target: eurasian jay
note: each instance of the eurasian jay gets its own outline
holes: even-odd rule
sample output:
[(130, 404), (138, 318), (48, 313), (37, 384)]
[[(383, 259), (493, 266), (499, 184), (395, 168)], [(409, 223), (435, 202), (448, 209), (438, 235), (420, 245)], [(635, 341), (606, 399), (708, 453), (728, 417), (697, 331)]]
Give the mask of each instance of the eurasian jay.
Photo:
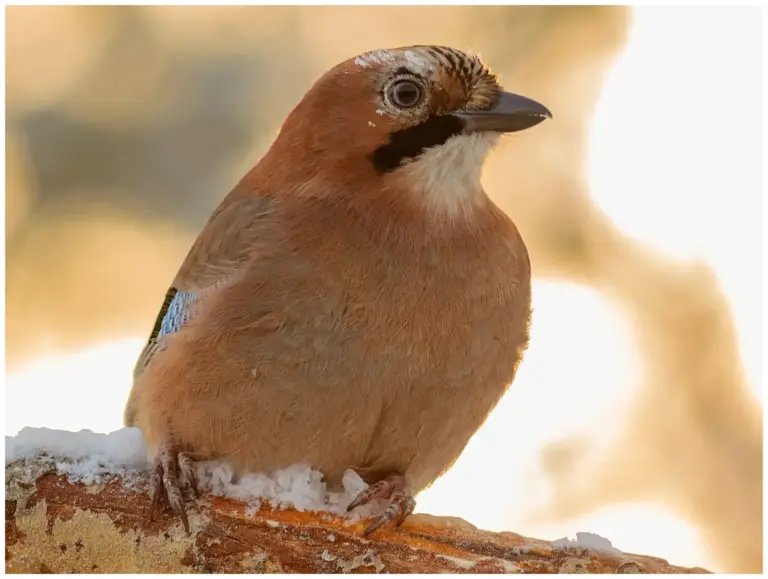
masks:
[(479, 182), (483, 161), (502, 133), (527, 129), (552, 116), (542, 104), (504, 91), (481, 59), (448, 47), (416, 46), (369, 52), (339, 64), (320, 78), (288, 116), (272, 146), (216, 209), (192, 247), (166, 295), (148, 341), (138, 361), (124, 419), (142, 430), (155, 469), (150, 481), (151, 515), (163, 494), (188, 530), (181, 482), (195, 488), (194, 460), (217, 458), (228, 461), (236, 472), (266, 472), (303, 462), (323, 472), (329, 486), (338, 485), (346, 468), (354, 469), (370, 486), (349, 505), (350, 509), (376, 498), (389, 499), (389, 507), (366, 529), (366, 534), (389, 520), (399, 525), (415, 508), (414, 494), (431, 484), (451, 466), (510, 385), (529, 339), (531, 295), (529, 254), (514, 224), (488, 197)]

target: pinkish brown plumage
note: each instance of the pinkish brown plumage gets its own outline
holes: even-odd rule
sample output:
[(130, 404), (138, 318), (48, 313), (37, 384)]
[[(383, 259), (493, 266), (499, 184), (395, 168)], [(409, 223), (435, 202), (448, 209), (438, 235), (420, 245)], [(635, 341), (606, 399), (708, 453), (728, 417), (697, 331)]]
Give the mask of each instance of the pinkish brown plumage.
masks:
[(401, 522), (414, 507), (413, 494), (429, 485), (452, 465), (512, 381), (527, 342), (530, 317), (530, 265), (526, 248), (512, 221), (491, 202), (479, 183), (482, 162), (501, 133), (529, 128), (550, 115), (544, 107), (528, 99), (502, 92), (494, 77), (477, 58), (445, 47), (420, 46), (368, 53), (342, 63), (324, 75), (290, 114), (270, 150), (222, 202), (193, 246), (174, 281), (137, 368), (125, 421), (142, 429), (157, 467), (150, 489), (154, 508), (163, 491), (188, 527), (178, 479), (191, 476), (191, 458), (223, 458), (240, 471), (268, 471), (302, 462), (322, 471), (331, 485), (338, 483), (345, 468), (355, 469), (372, 487), (351, 506), (383, 495), (392, 505), (367, 531), (389, 520)]

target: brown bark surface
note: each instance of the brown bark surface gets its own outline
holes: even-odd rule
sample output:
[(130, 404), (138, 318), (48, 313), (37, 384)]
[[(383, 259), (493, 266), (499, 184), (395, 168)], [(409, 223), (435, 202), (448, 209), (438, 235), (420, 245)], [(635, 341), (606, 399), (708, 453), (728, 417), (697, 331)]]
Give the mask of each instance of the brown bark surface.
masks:
[(189, 507), (191, 534), (185, 535), (178, 520), (168, 510), (151, 523), (147, 517), (146, 478), (126, 480), (116, 477), (103, 484), (86, 485), (68, 480), (46, 459), (14, 462), (6, 468), (6, 573), (180, 572), (411, 573), (453, 572), (460, 573), (536, 572), (541, 573), (680, 573), (704, 571), (673, 566), (661, 559), (630, 554), (614, 555), (581, 548), (553, 549), (549, 542), (527, 538), (510, 532), (496, 533), (480, 530), (460, 519), (422, 515), (412, 515), (400, 529), (380, 529), (367, 538), (362, 537), (365, 521), (353, 523), (329, 514), (262, 508), (252, 513), (244, 503), (207, 495)]

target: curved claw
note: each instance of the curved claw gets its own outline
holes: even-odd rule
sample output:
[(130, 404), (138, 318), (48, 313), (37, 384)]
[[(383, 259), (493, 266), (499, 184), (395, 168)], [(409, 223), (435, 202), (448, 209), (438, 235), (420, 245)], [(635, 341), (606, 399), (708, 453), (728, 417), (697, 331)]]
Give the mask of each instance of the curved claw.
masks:
[(185, 452), (178, 453), (178, 462), (181, 473), (181, 477), (185, 480), (192, 493), (195, 498), (199, 497), (196, 478), (194, 470), (194, 460), (190, 454)]
[(399, 527), (415, 508), (416, 503), (410, 493), (403, 491), (399, 491), (392, 499), (391, 503), (384, 513), (383, 513), (368, 526), (362, 535), (367, 536), (382, 525), (390, 521), (395, 521), (395, 526)]
[(409, 495), (406, 499), (406, 503), (403, 509), (401, 510), (400, 515), (395, 524), (398, 527), (400, 527), (406, 519), (406, 518), (412, 514), (415, 509), (416, 503), (415, 499)]
[(150, 478), (149, 485), (149, 496), (150, 500), (149, 517), (150, 521), (154, 521), (157, 508), (160, 502), (160, 498), (164, 493), (164, 489), (162, 483), (163, 473), (163, 469), (162, 465), (156, 462), (156, 466), (155, 471)]
[(187, 484), (192, 490), (196, 497), (198, 493), (194, 473), (194, 461), (189, 453), (178, 453), (171, 445), (162, 445), (155, 460), (155, 471), (149, 480), (149, 489), (150, 505), (149, 518), (153, 522), (162, 495), (165, 495), (171, 508), (179, 515), (186, 533), (189, 534), (189, 523), (184, 504), (184, 500), (181, 490), (177, 469), (181, 471), (182, 478), (186, 480)]
[(386, 512), (377, 518), (367, 527), (363, 533), (363, 537), (368, 535), (378, 528), (383, 524), (390, 520), (387, 516)]
[(163, 479), (163, 481), (169, 503), (172, 509), (180, 516), (186, 533), (189, 534), (189, 528), (188, 519), (185, 511), (183, 495), (180, 489), (178, 477), (174, 471), (170, 469), (166, 469)]
[(390, 503), (386, 510), (365, 529), (362, 535), (367, 536), (382, 525), (390, 521), (395, 521), (395, 526), (399, 527), (415, 508), (416, 503), (403, 476), (393, 474), (362, 491), (350, 504), (346, 510), (349, 511), (360, 505), (365, 504), (376, 498), (390, 497)]

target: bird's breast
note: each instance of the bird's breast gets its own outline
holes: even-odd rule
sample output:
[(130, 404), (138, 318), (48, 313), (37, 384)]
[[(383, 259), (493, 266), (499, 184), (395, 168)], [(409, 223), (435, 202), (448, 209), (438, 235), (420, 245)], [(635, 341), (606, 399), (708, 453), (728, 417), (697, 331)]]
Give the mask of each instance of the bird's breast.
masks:
[(483, 374), (483, 367), (501, 366), (498, 372), (505, 374), (504, 368), (513, 366), (514, 351), (527, 342), (530, 313), (530, 274), (513, 252), (506, 252), (501, 248), (487, 248), (485, 255), (476, 250), (447, 256), (441, 251), (425, 251), (420, 255), (401, 255), (399, 259), (373, 259), (349, 280), (349, 320), (355, 328), (366, 333), (362, 337), (369, 347), (405, 370), (412, 379), (418, 376), (460, 381), (463, 377)]
[(286, 228), (296, 232), (292, 255), (301, 258), (300, 268), (313, 272), (317, 292), (333, 305), (333, 319), (327, 322), (332, 334), (322, 343), (329, 368), (340, 362), (354, 367), (355, 379), (369, 391), (385, 380), (391, 391), (438, 388), (471, 388), (474, 380), (497, 383), (511, 379), (519, 356), (517, 352), (527, 344), (530, 315), (530, 266), (526, 249), (515, 227), (505, 215), (490, 205), (471, 222), (436, 227), (425, 218), (388, 213), (386, 205), (360, 213), (343, 212), (341, 206), (318, 202), (301, 204), (301, 227)]
[(527, 343), (530, 317), (530, 273), (513, 252), (489, 251), (487, 255), (475, 253), (458, 262), (448, 262), (438, 254), (413, 255), (390, 262), (372, 261), (352, 279), (342, 326), (361, 347), (356, 362), (356, 387), (366, 394), (367, 405), (375, 405), (372, 424), (376, 436), (369, 440), (360, 465), (375, 472), (406, 472), (415, 488), (423, 488), (450, 466), (508, 388)]

